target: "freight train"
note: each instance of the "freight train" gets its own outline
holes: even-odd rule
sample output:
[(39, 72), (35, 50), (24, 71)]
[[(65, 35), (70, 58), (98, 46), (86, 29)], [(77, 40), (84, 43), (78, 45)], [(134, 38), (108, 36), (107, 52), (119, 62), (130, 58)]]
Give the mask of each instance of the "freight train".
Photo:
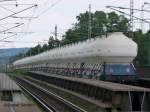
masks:
[(80, 42), (69, 45), (64, 46), (47, 51), (34, 56), (27, 57), (16, 61), (13, 64), (13, 68), (16, 69), (25, 69), (29, 71), (40, 71), (47, 72), (51, 74), (63, 75), (67, 76), (78, 77), (91, 78), (95, 78), (103, 80), (114, 81), (119, 81), (134, 80), (137, 75), (136, 70), (132, 62), (137, 55), (137, 52), (138, 48), (136, 43), (131, 39), (126, 36), (121, 32), (116, 32), (105, 35), (100, 37), (100, 36)]

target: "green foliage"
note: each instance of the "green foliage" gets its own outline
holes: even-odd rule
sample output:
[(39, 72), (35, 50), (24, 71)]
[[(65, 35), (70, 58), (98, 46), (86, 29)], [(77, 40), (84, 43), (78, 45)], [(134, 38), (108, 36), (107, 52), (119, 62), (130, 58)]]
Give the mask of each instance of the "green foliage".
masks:
[(140, 30), (136, 31), (134, 33), (133, 39), (138, 45), (138, 54), (134, 61), (136, 64), (141, 65), (147, 65), (148, 63), (148, 54), (149, 50), (148, 52), (149, 41), (150, 33), (147, 33), (145, 34)]
[[(103, 35), (106, 33), (113, 32), (119, 32), (117, 31), (127, 32), (129, 28), (128, 21), (123, 15), (119, 15), (114, 12), (106, 13), (102, 11), (96, 11), (95, 13), (91, 13), (92, 18), (91, 22), (93, 23), (91, 24), (92, 30), (92, 38)], [(74, 26), (74, 27), (68, 30), (65, 35), (63, 41), (63, 45), (72, 43), (84, 40), (86, 40), (88, 36), (88, 34), (89, 14), (90, 13), (86, 12), (84, 13), (78, 14), (80, 15), (75, 18), (77, 18), (77, 22)]]
[(51, 49), (58, 47), (59, 47), (60, 43), (61, 42), (57, 39), (55, 39), (51, 36), (49, 39), (48, 44), (48, 48)]
[(123, 32), (127, 32), (129, 28), (128, 22), (127, 18), (126, 18), (122, 15), (120, 15), (120, 16), (115, 13), (116, 12), (110, 12), (112, 13), (108, 13), (108, 22), (107, 31), (110, 32), (115, 32), (119, 31)]
[[(28, 50), (28, 52), (24, 55), (26, 56), (30, 56), (38, 54), (51, 49), (55, 48), (60, 46), (60, 41), (57, 39), (55, 39), (51, 36), (49, 39), (48, 44), (45, 44), (42, 46), (39, 44), (36, 46)], [(19, 55), (19, 57), (20, 57), (20, 56)]]
[(12, 76), (16, 76), (23, 77), (27, 75), (27, 71), (22, 69), (18, 69), (20, 70), (14, 70), (10, 71), (9, 75)]
[(41, 52), (47, 51), (49, 48), (47, 44), (44, 44), (41, 49)]

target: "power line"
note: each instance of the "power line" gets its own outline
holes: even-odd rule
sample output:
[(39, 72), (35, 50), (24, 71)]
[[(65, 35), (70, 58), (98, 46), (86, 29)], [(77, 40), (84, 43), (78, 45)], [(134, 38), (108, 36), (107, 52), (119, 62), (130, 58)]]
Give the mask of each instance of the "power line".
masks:
[(0, 0), (0, 2), (4, 2), (11, 1), (18, 1), (16, 0)]
[[(116, 11), (120, 13), (124, 14), (128, 16), (130, 16), (130, 14), (124, 12), (119, 10), (112, 7), (110, 7), (106, 6), (106, 7)], [(150, 23), (150, 22), (144, 19), (142, 20), (141, 18), (134, 16), (133, 17), (133, 18), (143, 21), (147, 23)]]
[[(144, 12), (147, 12), (143, 10), (145, 9), (143, 8), (147, 5), (150, 5), (150, 3), (146, 2), (144, 2), (144, 3), (141, 7), (141, 11), (142, 9), (141, 14), (141, 18), (143, 21), (144, 17)], [(144, 31), (144, 23), (145, 22), (141, 21), (141, 30)], [(150, 12), (150, 11), (149, 10), (149, 12)]]
[(25, 19), (35, 19), (39, 17), (22, 17), (16, 16), (12, 16), (12, 18), (16, 18)]
[(1, 25), (0, 26), (1, 27), (6, 29), (8, 28)]
[[(3, 1), (16, 1), (16, 3), (12, 4), (0, 4), (0, 8), (1, 8), (7, 11), (11, 12), (11, 14), (5, 17), (1, 18), (0, 17), (0, 21), (1, 21), (10, 17), (14, 18), (29, 19), (30, 20), (36, 18), (32, 16), (32, 17), (27, 16), (29, 17), (22, 17), (14, 16), (20, 13), (25, 12), (27, 10), (31, 9), (35, 7), (35, 8), (39, 5), (35, 4), (19, 4), (18, 5), (17, 0), (0, 0), (0, 2)], [(18, 27), (24, 24), (25, 23), (14, 23), (17, 24), (13, 26), (9, 28), (8, 28), (2, 25), (0, 25), (3, 29), (4, 27), (4, 30), (0, 31), (0, 33), (4, 33), (2, 32), (7, 33), (13, 34), (13, 35), (0, 39), (0, 42), (6, 42), (5, 39), (7, 39), (11, 37), (15, 36), (19, 33), (23, 33), (26, 34), (31, 32), (7, 32), (10, 30)], [(5, 6), (17, 6), (15, 7), (21, 6), (25, 6), (25, 5), (29, 7), (23, 8), (23, 9), (19, 11), (15, 11), (15, 12), (12, 10), (11, 10)], [(7, 41), (7, 43), (11, 43), (13, 42)], [(7, 22), (6, 24), (8, 24)]]
[(38, 5), (36, 4), (0, 4), (0, 5), (5, 6), (17, 6), (15, 5), (20, 6), (29, 6)]
[(5, 10), (10, 12), (15, 13), (15, 12), (11, 10), (0, 5), (1, 8), (5, 9)]
[(49, 7), (43, 11), (38, 15), (38, 17), (44, 14), (49, 10), (59, 3), (60, 2), (63, 0), (58, 0)]
[[(133, 24), (133, 20), (134, 16), (133, 18), (134, 14), (134, 9), (133, 11), (134, 5), (134, 1), (132, 0), (130, 0), (130, 28), (131, 32), (132, 32), (133, 32), (134, 22)], [(131, 34), (132, 39), (134, 35), (133, 34), (133, 33), (131, 33)]]
[(20, 33), (27, 34), (31, 34), (35, 32), (5, 32), (8, 33)]
[(3, 40), (1, 41), (0, 39), (0, 42), (11, 43), (44, 43), (46, 42), (41, 42), (37, 41), (39, 42), (33, 41), (15, 41)]
[[(110, 6), (106, 6), (108, 9), (109, 7), (121, 9), (126, 9), (130, 10), (132, 8), (122, 7)], [(142, 9), (144, 10), (140, 9), (136, 9), (134, 8), (131, 10), (138, 11), (150, 12), (149, 10), (146, 10)]]
[(0, 21), (1, 21), (15, 15), (25, 11), (34, 7), (37, 7), (37, 5), (33, 5), (33, 6), (26, 8), (20, 11), (14, 13), (5, 17), (1, 18)]
[(111, 5), (121, 0), (115, 0), (110, 3), (108, 4), (112, 4)]
[[(6, 23), (4, 24), (0, 24), (0, 28), (1, 27), (7, 30), (7, 31), (14, 28), (14, 27), (9, 28), (2, 25), (10, 24), (14, 24), (19, 25), (17, 24), (23, 24), (21, 23)], [(7, 33), (6, 30), (5, 33)], [(15, 27), (16, 27), (16, 26), (15, 25)], [(18, 27), (19, 27), (20, 26), (18, 26)]]
[(17, 35), (18, 34), (14, 34), (14, 35), (9, 36), (2, 39), (0, 39), (0, 41), (2, 41), (6, 39), (10, 38)]
[(18, 27), (24, 24), (25, 23), (21, 23), (21, 24), (14, 26), (10, 28), (6, 29), (2, 31), (0, 31), (0, 33), (4, 33), (2, 32), (6, 33), (5, 32)]
[(30, 18), (29, 18), (26, 29), (25, 28), (26, 33), (28, 30), (32, 19), (35, 19), (33, 18), (32, 18), (34, 15), (36, 8), (37, 7), (35, 7), (31, 16), (32, 17)]
[(57, 33), (58, 35), (57, 29), (57, 25), (55, 25), (55, 39), (57, 39)]

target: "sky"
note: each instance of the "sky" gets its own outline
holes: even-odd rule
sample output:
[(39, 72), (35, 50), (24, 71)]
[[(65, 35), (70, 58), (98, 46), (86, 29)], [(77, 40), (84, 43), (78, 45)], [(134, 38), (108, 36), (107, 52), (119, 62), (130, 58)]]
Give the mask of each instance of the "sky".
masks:
[[(28, 47), (32, 47), (38, 44), (38, 43), (42, 44), (46, 43), (50, 36), (53, 36), (53, 34), (56, 23), (58, 27), (58, 38), (61, 39), (63, 34), (67, 31), (67, 29), (71, 28), (76, 21), (76, 16), (88, 10), (88, 5), (91, 4), (92, 6), (92, 12), (94, 12), (97, 10), (101, 10), (107, 12), (114, 11), (104, 7), (109, 5), (114, 6), (129, 7), (130, 0), (18, 0), (5, 2), (2, 0), (0, 0), (0, 33), (0, 48), (11, 48)], [(150, 0), (134, 0), (134, 8), (138, 8), (141, 9), (141, 7), (144, 2), (148, 2)], [(31, 8), (22, 12), (18, 14), (13, 14), (22, 10), (34, 6)], [(137, 23), (140, 21), (135, 21), (137, 22), (134, 27), (138, 29), (141, 25)], [(140, 17), (141, 15), (139, 12), (135, 12), (134, 16)], [(144, 18), (148, 18), (149, 14), (147, 12), (145, 15), (144, 13)], [(148, 5), (144, 7), (146, 10), (150, 9), (150, 4), (148, 7)], [(144, 31), (148, 28), (147, 24), (144, 25)], [(14, 15), (5, 19), (4, 18), (10, 15)], [(130, 12), (127, 10), (122, 10), (124, 11), (128, 13)], [(37, 8), (33, 5), (37, 4)], [(15, 18), (17, 17), (21, 17), (23, 18)], [(28, 17), (33, 17), (31, 18), (26, 18)], [(9, 30), (7, 32), (7, 29), (11, 29)], [(14, 4), (18, 4), (17, 6)], [(1, 41), (6, 41), (4, 42)]]

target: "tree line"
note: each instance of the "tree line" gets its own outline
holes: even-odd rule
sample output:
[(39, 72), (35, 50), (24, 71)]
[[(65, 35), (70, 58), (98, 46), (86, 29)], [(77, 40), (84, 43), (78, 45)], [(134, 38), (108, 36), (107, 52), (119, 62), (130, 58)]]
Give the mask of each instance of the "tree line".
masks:
[[(130, 30), (130, 26), (129, 21), (124, 15), (120, 15), (114, 12), (105, 13), (104, 11), (96, 11), (93, 13), (91, 13), (91, 32), (92, 30), (91, 38), (95, 38), (96, 36), (100, 36), (108, 33), (115, 32), (122, 32), (126, 35), (134, 40), (138, 45), (138, 55), (134, 61), (137, 64), (143, 65), (148, 64), (149, 48), (149, 41), (150, 31), (146, 32), (148, 33), (143, 33), (139, 28), (137, 31), (131, 32)], [(63, 34), (63, 39), (60, 40), (56, 39), (52, 36), (49, 39), (48, 43), (43, 45), (41, 45), (39, 44), (34, 47), (30, 49), (24, 54), (20, 54), (15, 57), (15, 59), (18, 59), (23, 57), (21, 56), (27, 57), (25, 56), (30, 56), (35, 55), (39, 53), (59, 47), (69, 44), (74, 43), (88, 39), (88, 32), (89, 16), (89, 12), (86, 11), (85, 13), (81, 13), (77, 16), (76, 17), (77, 21), (73, 26), (72, 28), (68, 29), (64, 35)], [(133, 36), (130, 35), (133, 34)]]

